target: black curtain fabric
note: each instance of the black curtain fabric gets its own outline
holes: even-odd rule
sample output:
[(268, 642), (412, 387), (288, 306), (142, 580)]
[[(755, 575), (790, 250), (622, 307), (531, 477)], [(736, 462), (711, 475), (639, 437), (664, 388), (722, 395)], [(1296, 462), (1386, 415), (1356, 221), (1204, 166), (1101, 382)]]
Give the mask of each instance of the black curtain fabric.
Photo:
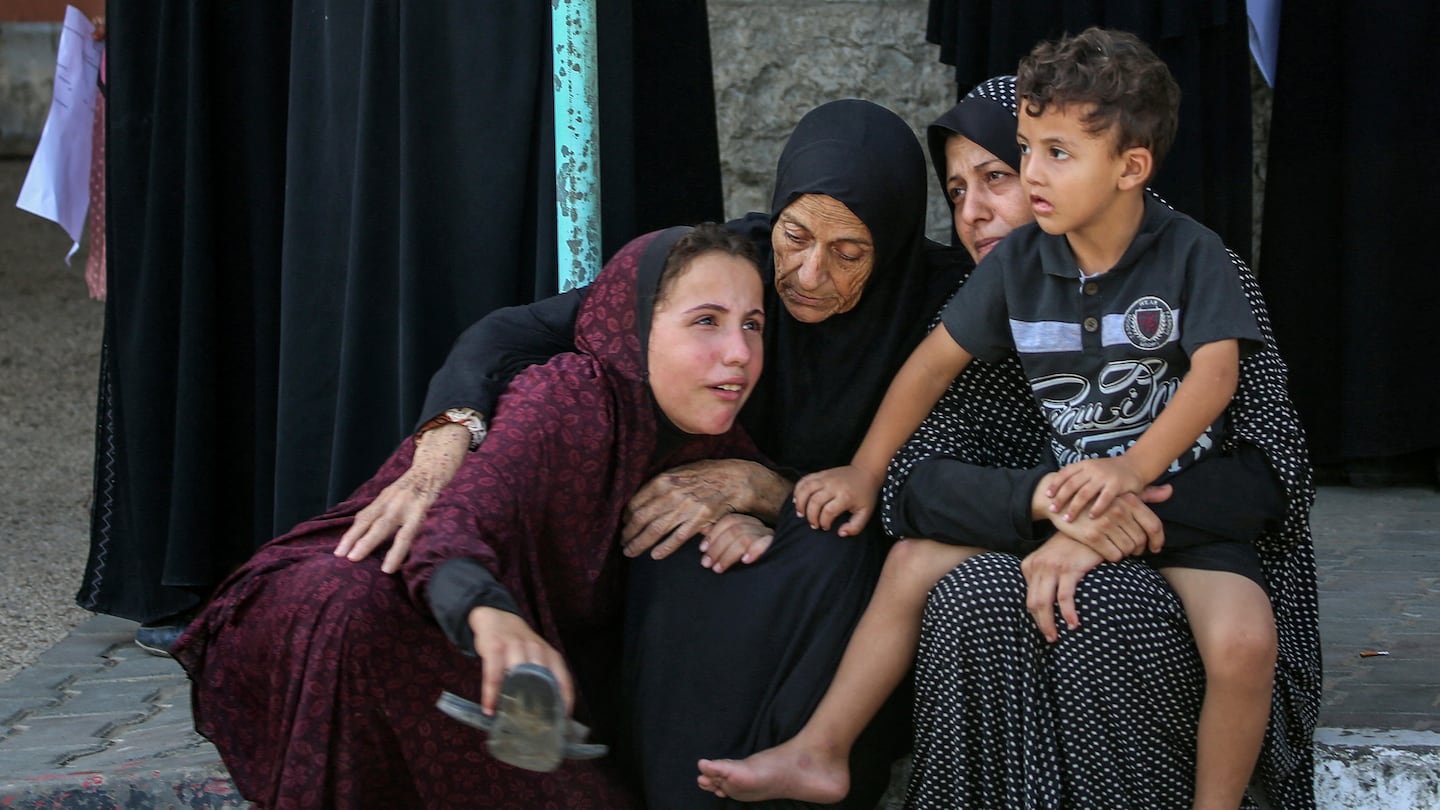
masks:
[(940, 61), (954, 66), (958, 100), (975, 85), (992, 76), (1015, 73), (1018, 63), (1038, 42), (1078, 32), (1091, 25), (1129, 31), (1141, 37), (1167, 63), (1182, 89), (1179, 129), (1174, 147), (1151, 186), (1179, 209), (1216, 231), (1230, 248), (1249, 261), (1252, 226), (1252, 150), (1248, 32), (1244, 0), (944, 0), (930, 0), (926, 39), (940, 46)]
[[(262, 542), (339, 501), (373, 472), (415, 423), (428, 381), (461, 330), (493, 308), (531, 301), (556, 291), (549, 4), (311, 0), (259, 3), (189, 3), (109, 3), (110, 94), (107, 121), (109, 281), (98, 415), (94, 518), (89, 562), (77, 601), (92, 610), (147, 622), (190, 608)], [(674, 223), (722, 218), (706, 11), (703, 0), (600, 0), (598, 14), (603, 255), (607, 257), (637, 233)]]
[(1413, 362), (1434, 346), (1432, 320), (1440, 295), (1440, 275), (1434, 261), (1429, 198), (1440, 183), (1440, 162), (1432, 157), (1440, 128), (1440, 82), (1433, 81), (1435, 49), (1440, 42), (1440, 6), (1420, 0), (1363, 5), (1324, 0), (1283, 5), (1266, 185), (1260, 279), (1270, 305), (1276, 337), (1291, 367), (1291, 384), (1318, 463), (1349, 466), (1352, 476), (1424, 475), (1434, 481), (1440, 424), (1429, 410), (1440, 397), (1440, 377), (1414, 371)]

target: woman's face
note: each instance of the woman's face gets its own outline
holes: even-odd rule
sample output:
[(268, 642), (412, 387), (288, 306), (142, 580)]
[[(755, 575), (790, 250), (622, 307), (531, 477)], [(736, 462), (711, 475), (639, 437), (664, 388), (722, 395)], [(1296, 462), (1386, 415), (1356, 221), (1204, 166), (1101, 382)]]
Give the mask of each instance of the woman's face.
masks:
[(966, 137), (956, 134), (945, 143), (946, 175), (945, 192), (953, 205), (954, 226), (965, 247), (977, 263), (1015, 228), (1033, 221), (1034, 216), (1017, 171), (1002, 160)]
[(729, 429), (751, 393), (763, 367), (763, 285), (755, 265), (748, 260), (716, 251), (696, 256), (656, 301), (650, 332), (648, 352), (649, 383), (657, 404), (674, 425), (689, 434), (720, 434)]
[(836, 314), (847, 312), (856, 306), (874, 267), (875, 248), (869, 228), (840, 201), (827, 195), (806, 194), (797, 198), (781, 211), (772, 230), (776, 290), (790, 315), (803, 323), (818, 323)]

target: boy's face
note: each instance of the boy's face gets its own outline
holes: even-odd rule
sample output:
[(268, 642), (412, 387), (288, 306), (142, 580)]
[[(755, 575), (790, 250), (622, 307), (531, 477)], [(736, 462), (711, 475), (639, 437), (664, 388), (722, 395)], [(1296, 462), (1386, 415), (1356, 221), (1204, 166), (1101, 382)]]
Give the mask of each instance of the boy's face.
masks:
[(1021, 175), (1032, 210), (1041, 228), (1048, 233), (1087, 236), (1108, 222), (1107, 215), (1121, 195), (1128, 157), (1116, 149), (1115, 134), (1109, 130), (1093, 134), (1087, 131), (1083, 120), (1088, 108), (1080, 105), (1050, 106), (1039, 116), (1028, 115), (1021, 100), (1017, 134), (1021, 155)]

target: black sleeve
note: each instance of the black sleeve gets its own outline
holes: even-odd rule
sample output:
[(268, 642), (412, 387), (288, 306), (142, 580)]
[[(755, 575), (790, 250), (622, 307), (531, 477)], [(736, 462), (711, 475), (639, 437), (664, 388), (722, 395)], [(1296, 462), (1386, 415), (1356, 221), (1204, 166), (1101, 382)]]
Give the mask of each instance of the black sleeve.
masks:
[(1038, 547), (1041, 540), (1049, 537), (1048, 522), (1034, 522), (1030, 517), (1031, 497), (1040, 479), (1054, 468), (1045, 465), (1027, 471), (975, 466), (944, 455), (917, 462), (895, 497), (893, 527), (897, 534), (1024, 555)]
[(427, 588), (427, 597), (433, 614), (440, 627), (453, 644), (466, 655), (475, 657), (473, 633), (467, 622), (470, 611), (477, 607), (492, 607), (519, 615), (519, 610), (512, 595), (483, 564), (473, 559), (455, 558), (439, 564), (432, 575)]
[[(941, 455), (917, 463), (894, 498), (893, 523), (896, 534), (1025, 555), (1034, 550), (1055, 531), (1049, 522), (1030, 519), (1030, 499), (1041, 478), (1055, 468), (1048, 466), (1025, 470), (980, 467)], [(1259, 450), (1244, 444), (1235, 454), (1209, 458), (1170, 480), (1175, 492), (1169, 501), (1149, 505), (1165, 526), (1166, 548), (1187, 548), (1221, 540), (1248, 542), (1279, 525), (1285, 514), (1284, 489)]]
[(1267, 531), (1278, 530), (1286, 515), (1286, 492), (1261, 450), (1252, 445), (1241, 443), (1233, 454), (1211, 456), (1187, 468), (1168, 481), (1174, 488), (1174, 495), (1167, 501), (1150, 505), (1152, 510), (1165, 523), (1166, 549), (1187, 548), (1221, 540), (1251, 542)]
[(416, 429), (449, 408), (471, 408), (490, 418), (500, 395), (513, 377), (527, 367), (547, 361), (557, 354), (574, 350), (574, 324), (588, 288), (579, 288), (531, 304), (495, 310), (468, 328), (461, 334), (444, 363), (432, 378)]

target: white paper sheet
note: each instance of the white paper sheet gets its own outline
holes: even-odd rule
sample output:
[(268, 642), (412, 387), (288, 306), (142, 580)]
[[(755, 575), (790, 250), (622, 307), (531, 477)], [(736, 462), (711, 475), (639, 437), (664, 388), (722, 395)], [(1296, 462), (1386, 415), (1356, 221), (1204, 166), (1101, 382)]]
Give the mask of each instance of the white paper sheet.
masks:
[(1249, 25), (1249, 40), (1252, 54), (1267, 84), (1273, 88), (1275, 81), (1275, 73), (1278, 56), (1278, 40), (1282, 0), (1247, 0), (1247, 14)]
[(92, 40), (94, 25), (74, 6), (67, 6), (65, 21), (59, 43), (52, 103), (38, 144), (16, 204), (21, 209), (59, 223), (75, 243), (66, 258), (68, 262), (78, 248), (84, 228), (89, 200), (89, 183), (97, 79), (103, 43)]

